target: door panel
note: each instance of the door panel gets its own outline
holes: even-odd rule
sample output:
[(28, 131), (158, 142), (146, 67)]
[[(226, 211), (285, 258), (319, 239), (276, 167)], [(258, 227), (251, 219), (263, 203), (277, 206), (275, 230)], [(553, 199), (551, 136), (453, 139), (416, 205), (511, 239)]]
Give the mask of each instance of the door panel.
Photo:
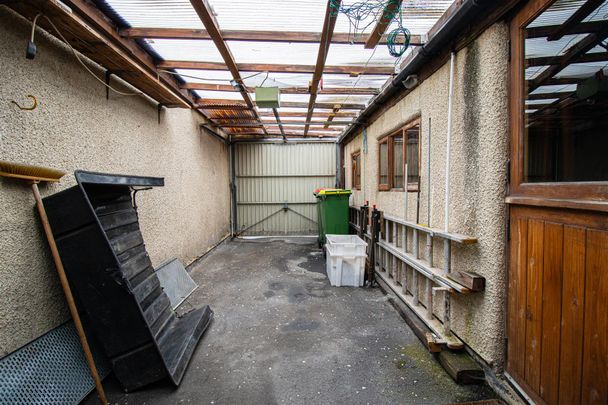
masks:
[(550, 404), (605, 404), (608, 400), (608, 237), (606, 214), (574, 213), (568, 210), (513, 206), (511, 210), (510, 250), (511, 254), (508, 299), (508, 354), (507, 371), (537, 402)]

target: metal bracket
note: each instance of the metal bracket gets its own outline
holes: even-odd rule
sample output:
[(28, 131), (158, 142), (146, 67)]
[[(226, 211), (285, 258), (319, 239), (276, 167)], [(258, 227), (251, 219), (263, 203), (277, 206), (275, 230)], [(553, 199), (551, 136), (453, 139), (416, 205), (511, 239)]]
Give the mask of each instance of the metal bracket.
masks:
[(158, 124), (161, 124), (161, 113), (163, 106), (163, 105), (159, 103), (157, 107), (158, 120)]

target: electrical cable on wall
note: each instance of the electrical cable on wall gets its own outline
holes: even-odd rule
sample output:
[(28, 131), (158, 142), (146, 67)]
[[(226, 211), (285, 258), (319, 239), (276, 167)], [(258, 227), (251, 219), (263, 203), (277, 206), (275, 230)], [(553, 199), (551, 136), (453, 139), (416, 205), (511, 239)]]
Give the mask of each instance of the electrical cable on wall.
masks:
[(57, 27), (46, 15), (39, 13), (35, 17), (32, 23), (32, 30), (26, 53), (26, 57), (29, 59), (34, 59), (37, 49), (34, 40), (36, 24), (39, 17), (45, 18), (58, 35), (66, 44), (70, 49), (77, 60), (89, 74), (102, 84), (114, 92), (124, 96), (133, 96), (144, 95), (144, 93), (140, 91), (127, 93), (118, 90), (106, 83), (93, 72), (80, 57), (75, 49), (67, 40)]

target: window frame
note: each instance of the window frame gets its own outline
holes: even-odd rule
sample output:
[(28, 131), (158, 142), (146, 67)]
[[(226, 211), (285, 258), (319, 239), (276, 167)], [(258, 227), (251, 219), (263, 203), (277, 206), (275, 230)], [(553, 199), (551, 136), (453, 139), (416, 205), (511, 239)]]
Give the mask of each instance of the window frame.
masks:
[[(409, 182), (405, 172), (405, 167), (407, 163), (408, 142), (407, 135), (407, 131), (415, 126), (419, 126), (418, 135), (418, 173), (420, 173), (420, 155), (421, 145), (420, 141), (421, 127), (421, 117), (419, 116), (408, 122), (397, 130), (394, 130), (378, 138), (378, 191), (386, 191), (405, 192), (403, 191), (414, 192), (419, 191), (420, 175), (417, 182)], [(393, 139), (397, 136), (402, 136), (403, 142), (402, 151), (403, 155), (403, 165), (402, 170), (404, 181), (404, 187), (394, 188), (394, 152), (395, 148)], [(387, 142), (388, 174), (388, 183), (381, 183), (381, 170), (380, 145)]]
[(519, 203), (537, 205), (566, 206), (570, 208), (577, 208), (607, 211), (608, 206), (594, 202), (589, 206), (585, 201), (606, 199), (604, 195), (608, 194), (608, 181), (586, 182), (547, 182), (529, 183), (525, 182), (524, 148), (525, 134), (525, 62), (525, 27), (539, 15), (553, 4), (554, 0), (532, 0), (523, 7), (511, 21), (510, 28), (511, 43), (510, 78), (510, 93), (509, 100), (511, 124), (511, 159), (509, 171), (510, 178), (508, 203)]
[[(361, 190), (361, 150), (357, 150), (351, 153), (351, 188), (359, 191)], [(356, 164), (356, 158), (359, 158), (359, 165)], [(358, 176), (358, 184), (357, 181), (357, 170), (359, 171)]]

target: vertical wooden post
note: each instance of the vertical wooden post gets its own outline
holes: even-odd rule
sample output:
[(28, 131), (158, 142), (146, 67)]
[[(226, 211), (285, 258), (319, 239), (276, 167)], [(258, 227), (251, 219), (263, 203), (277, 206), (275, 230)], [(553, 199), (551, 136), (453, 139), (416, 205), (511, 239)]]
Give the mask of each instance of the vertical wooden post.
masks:
[(444, 270), (446, 274), (451, 272), (451, 245), (450, 240), (446, 239), (444, 239)]
[(414, 228), (413, 231), (413, 254), (417, 260), (418, 258), (419, 260), (419, 249), (418, 234), (418, 230)]
[(444, 307), (443, 324), (444, 334), (448, 336), (451, 332), (451, 324), (450, 313), (451, 301), (450, 290), (445, 288), (444, 293)]
[(427, 257), (427, 261), (429, 265), (429, 267), (433, 267), (433, 238), (431, 234), (427, 232), (426, 245), (427, 252), (426, 253)]
[(407, 253), (407, 235), (408, 229), (406, 225), (403, 225), (402, 228), (402, 242), (403, 252), (406, 253)]
[(427, 310), (426, 315), (427, 319), (432, 320), (433, 318), (433, 281), (427, 277), (426, 282), (426, 291), (427, 301), (426, 299)]

